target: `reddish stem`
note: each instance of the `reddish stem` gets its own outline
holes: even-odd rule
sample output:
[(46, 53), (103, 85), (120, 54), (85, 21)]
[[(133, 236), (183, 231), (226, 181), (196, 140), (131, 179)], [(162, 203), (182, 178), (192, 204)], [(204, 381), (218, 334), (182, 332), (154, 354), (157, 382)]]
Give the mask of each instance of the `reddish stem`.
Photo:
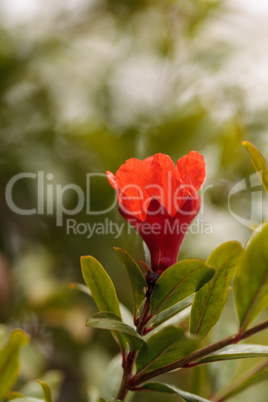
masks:
[(187, 368), (191, 367), (191, 364), (198, 365), (198, 362), (194, 363), (194, 362), (231, 344), (235, 344), (239, 341), (247, 338), (267, 328), (268, 328), (268, 320), (245, 331), (242, 335), (240, 331), (239, 333), (228, 337), (221, 340), (198, 350), (178, 361), (147, 373), (138, 373), (131, 378), (128, 385), (131, 390), (136, 387), (140, 384), (150, 379), (173, 370), (181, 368)]

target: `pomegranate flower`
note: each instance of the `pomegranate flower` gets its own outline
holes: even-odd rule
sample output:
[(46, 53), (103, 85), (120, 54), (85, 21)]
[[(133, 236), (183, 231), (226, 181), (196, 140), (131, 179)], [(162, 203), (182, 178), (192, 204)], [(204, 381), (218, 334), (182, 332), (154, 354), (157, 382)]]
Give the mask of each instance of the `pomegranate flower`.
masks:
[(121, 214), (136, 230), (141, 236), (149, 248), (151, 256), (151, 269), (159, 275), (168, 267), (176, 263), (181, 243), (190, 224), (197, 214), (200, 208), (201, 200), (200, 195), (196, 192), (200, 189), (205, 177), (205, 164), (203, 156), (197, 152), (192, 151), (177, 161), (177, 168), (168, 155), (159, 153), (142, 161), (134, 158), (129, 159), (119, 169), (115, 175), (108, 171), (107, 176), (110, 184), (116, 190), (119, 204), (119, 210)]

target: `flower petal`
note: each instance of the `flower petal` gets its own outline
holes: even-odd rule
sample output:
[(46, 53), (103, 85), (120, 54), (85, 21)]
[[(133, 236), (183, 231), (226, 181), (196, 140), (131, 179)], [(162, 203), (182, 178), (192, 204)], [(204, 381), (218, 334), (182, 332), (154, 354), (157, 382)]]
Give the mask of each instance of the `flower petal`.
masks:
[[(150, 196), (158, 199), (170, 216), (174, 216), (177, 210), (175, 206), (177, 198), (184, 193), (182, 186), (181, 187), (182, 182), (180, 179), (178, 172), (172, 160), (169, 156), (164, 154), (159, 153), (154, 155), (151, 166), (151, 179), (149, 187), (147, 185), (147, 191)], [(180, 202), (179, 206), (182, 204)]]
[(115, 176), (112, 172), (108, 171), (106, 171), (106, 174), (109, 182), (112, 187), (113, 187), (116, 191), (118, 187), (117, 182)]
[(204, 181), (206, 172), (206, 167), (205, 162), (203, 156), (196, 151), (191, 151), (189, 154), (184, 156), (177, 161), (177, 168), (180, 176), (184, 185), (188, 185), (193, 186), (195, 190), (199, 190)]
[(117, 185), (118, 199), (120, 202), (120, 207), (125, 210), (126, 213), (132, 213), (137, 217), (142, 220), (146, 220), (146, 212), (147, 208), (144, 206), (147, 205), (146, 201), (149, 197), (149, 196), (146, 190), (146, 185), (150, 180), (150, 169), (151, 163), (133, 158), (128, 160), (122, 165), (116, 173), (115, 177)]

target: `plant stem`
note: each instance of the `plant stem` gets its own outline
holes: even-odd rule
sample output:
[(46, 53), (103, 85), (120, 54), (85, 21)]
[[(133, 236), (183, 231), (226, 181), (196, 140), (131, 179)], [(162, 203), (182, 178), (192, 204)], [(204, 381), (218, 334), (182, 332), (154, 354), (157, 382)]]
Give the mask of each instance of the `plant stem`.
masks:
[(124, 371), (121, 383), (120, 388), (117, 395), (117, 399), (121, 399), (119, 400), (124, 401), (129, 391), (127, 386), (130, 376), (131, 376), (135, 361), (138, 353), (137, 351), (134, 351), (129, 353), (124, 363), (123, 362), (123, 367)]
[(131, 378), (129, 381), (129, 387), (130, 389), (134, 388), (145, 381), (157, 376), (161, 375), (176, 369), (183, 368), (191, 367), (195, 365), (193, 362), (219, 350), (229, 345), (234, 344), (255, 334), (267, 328), (268, 328), (268, 320), (249, 329), (242, 334), (239, 331), (237, 334), (230, 336), (198, 350), (178, 361), (147, 373), (139, 373)]
[[(121, 383), (120, 388), (117, 395), (117, 399), (124, 401), (127, 395), (129, 390), (128, 385), (129, 380), (131, 377), (133, 369), (136, 359), (138, 355), (138, 351), (131, 351), (128, 355), (123, 362), (123, 367), (124, 371)], [(143, 337), (146, 324), (147, 324), (150, 311), (150, 292), (146, 298), (146, 299), (141, 315), (138, 320), (137, 329), (137, 333)]]

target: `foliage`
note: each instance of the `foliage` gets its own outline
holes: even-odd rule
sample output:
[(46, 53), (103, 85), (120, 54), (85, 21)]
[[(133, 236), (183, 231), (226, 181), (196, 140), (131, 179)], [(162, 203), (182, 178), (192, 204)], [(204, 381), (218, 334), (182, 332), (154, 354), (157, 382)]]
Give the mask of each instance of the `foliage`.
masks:
[[(119, 304), (111, 279), (100, 264), (91, 256), (81, 257), (82, 272), (90, 292), (100, 311), (89, 319), (87, 324), (97, 328), (107, 329), (125, 336), (129, 346), (128, 350), (121, 345), (123, 374), (117, 397), (124, 402), (129, 391), (150, 390), (177, 394), (187, 401), (203, 401), (208, 400), (161, 383), (146, 383), (147, 380), (177, 369), (194, 367), (213, 362), (268, 356), (268, 347), (264, 345), (250, 344), (236, 345), (240, 341), (268, 328), (268, 320), (247, 329), (248, 325), (267, 307), (267, 294), (268, 278), (267, 274), (268, 260), (266, 249), (266, 242), (268, 235), (266, 222), (254, 233), (244, 250), (240, 243), (233, 241), (224, 243), (213, 251), (205, 262), (194, 259), (183, 260), (169, 267), (160, 275), (150, 271), (143, 275), (138, 265), (129, 254), (117, 248), (117, 253), (123, 261), (132, 283), (134, 303), (133, 320), (137, 330), (122, 322), (121, 316), (113, 313), (119, 310)], [(228, 296), (230, 284), (236, 275), (235, 288), (236, 304), (240, 325), (237, 333), (200, 348), (200, 339), (205, 337), (220, 318)], [(189, 337), (185, 328), (174, 325), (165, 325), (150, 333), (153, 328), (147, 323), (162, 312), (162, 316), (159, 321), (162, 325), (169, 320), (170, 314), (163, 315), (163, 312), (172, 308), (195, 293), (190, 316), (190, 330), (193, 335)], [(224, 401), (232, 392), (238, 393), (261, 378), (266, 378), (265, 370), (268, 364), (264, 363), (258, 371), (253, 373), (237, 386), (231, 386), (231, 390), (220, 393), (220, 399), (212, 399), (218, 401)], [(262, 168), (266, 169), (266, 164), (262, 155), (248, 142), (247, 148), (253, 161), (253, 165), (258, 171)], [(137, 370), (133, 374), (134, 364)]]
[(28, 336), (23, 331), (19, 330), (14, 330), (10, 335), (8, 341), (0, 351), (0, 400), (2, 400), (14, 384), (18, 376), (19, 372), (18, 354), (19, 348), (28, 342)]
[[(249, 246), (242, 252), (241, 245), (237, 242), (231, 242), (225, 243), (212, 252), (205, 263), (197, 260), (183, 260), (167, 269), (156, 282), (152, 291), (146, 294), (146, 300), (137, 317), (134, 309), (134, 321), (137, 327), (137, 332), (131, 327), (123, 323), (120, 317), (110, 312), (102, 312), (100, 300), (108, 299), (104, 305), (105, 309), (110, 301), (110, 311), (119, 303), (114, 297), (114, 290), (109, 299), (111, 281), (102, 267), (98, 272), (98, 276), (92, 273), (96, 264), (95, 258), (87, 257), (82, 257), (81, 261), (84, 277), (89, 279), (90, 275), (94, 280), (86, 280), (92, 295), (101, 312), (94, 315), (88, 320), (87, 324), (97, 328), (108, 329), (119, 334), (125, 335), (130, 347), (126, 358), (125, 350), (122, 351), (124, 369), (128, 368), (126, 361), (133, 361), (136, 365), (136, 375), (129, 371), (125, 387), (131, 390), (157, 390), (163, 392), (176, 393), (188, 401), (207, 400), (165, 385), (145, 383), (147, 379), (184, 367), (193, 367), (206, 363), (253, 357), (268, 357), (268, 346), (249, 344), (235, 345), (240, 341), (268, 327), (267, 321), (245, 330), (254, 311), (254, 317), (266, 307), (266, 292), (259, 291), (252, 287), (253, 297), (249, 291), (245, 292), (248, 286), (244, 284), (259, 257), (264, 261), (259, 263), (254, 278), (254, 282), (257, 286), (259, 279), (263, 289), (267, 283), (267, 278), (262, 272), (262, 266), (268, 267), (268, 260), (265, 256), (264, 251), (259, 251), (259, 247), (263, 247), (263, 239), (267, 238), (267, 226), (263, 226), (259, 234), (253, 236)], [(237, 333), (231, 336), (200, 349), (200, 335), (204, 338), (219, 319), (227, 299), (230, 284), (236, 273), (238, 264), (239, 268), (235, 284), (237, 307), (241, 325)], [(195, 292), (190, 321), (191, 332), (196, 336), (188, 337), (185, 329), (172, 325), (159, 329), (156, 333), (150, 334), (150, 326), (146, 328), (146, 324), (157, 314), (169, 309), (186, 297)], [(128, 256), (124, 261), (127, 271), (133, 273), (133, 259)], [(246, 295), (249, 300), (255, 301), (247, 303), (241, 295)], [(118, 397), (125, 399), (125, 394), (119, 392)], [(189, 285), (185, 285), (184, 278), (189, 278)], [(250, 249), (254, 250), (255, 258), (251, 257)], [(170, 317), (168, 315), (160, 321), (164, 322)], [(118, 256), (127, 255), (122, 250)], [(140, 285), (142, 289), (144, 284), (141, 280)], [(104, 283), (110, 284), (105, 289)], [(135, 264), (135, 270), (140, 273)], [(201, 268), (202, 276), (198, 273)], [(258, 307), (254, 310), (255, 303)], [(147, 335), (142, 339), (143, 334)], [(96, 287), (99, 291), (95, 292)]]
[[(144, 278), (138, 273), (136, 261), (143, 259), (142, 245), (138, 237), (124, 225), (121, 234), (78, 233), (77, 229), (67, 231), (67, 218), (75, 218), (77, 223), (88, 223), (92, 226), (111, 220), (120, 224), (122, 220), (115, 209), (102, 215), (89, 215), (84, 207), (75, 217), (64, 214), (62, 227), (56, 225), (57, 187), (75, 183), (86, 193), (88, 173), (103, 173), (107, 168), (113, 171), (129, 157), (143, 158), (158, 152), (165, 152), (175, 159), (195, 148), (204, 154), (209, 168), (205, 194), (204, 222), (213, 223), (213, 235), (188, 233), (181, 251), (180, 260), (198, 259), (206, 265), (208, 256), (223, 243), (233, 239), (245, 243), (252, 229), (236, 222), (227, 211), (228, 192), (233, 186), (253, 172), (246, 152), (241, 151), (241, 140), (259, 172), (265, 166), (250, 141), (267, 156), (267, 114), (264, 100), (256, 95), (263, 87), (245, 72), (245, 81), (238, 69), (239, 61), (255, 70), (253, 62), (261, 63), (250, 51), (250, 43), (260, 42), (264, 35), (252, 40), (254, 16), (244, 23), (250, 40), (241, 33), (240, 43), (244, 43), (251, 61), (245, 63), (242, 49), (235, 45), (234, 35), (229, 34), (232, 11), (222, 7), (221, 1), (149, 1), (77, 1), (76, 5), (59, 0), (57, 6), (35, 1), (35, 10), (27, 10), (29, 2), (4, 2), (0, 6), (0, 80), (0, 189), (0, 322), (7, 324), (0, 328), (0, 348), (2, 352), (13, 330), (19, 328), (30, 336), (30, 341), (20, 352), (9, 379), (5, 384), (10, 399), (45, 400), (38, 378), (50, 385), (54, 402), (96, 402), (100, 394), (109, 399), (106, 371), (109, 362), (118, 352), (117, 345), (107, 332), (85, 326), (88, 316), (97, 313), (91, 297), (77, 289), (70, 291), (68, 282), (83, 282), (78, 263), (80, 255), (90, 254), (102, 262), (114, 284), (119, 302), (121, 323), (134, 328), (132, 310), (139, 316), (144, 294)], [(248, 273), (245, 286), (251, 285), (252, 280), (246, 260), (254, 252), (248, 243), (234, 283), (227, 285), (236, 268), (226, 269), (227, 281), (218, 300), (220, 306), (206, 327), (201, 323), (199, 332), (204, 346), (236, 331), (236, 319), (232, 303), (233, 287), (240, 321), (252, 300), (255, 307), (245, 325), (245, 330), (267, 316), (264, 310), (254, 317), (267, 304), (264, 295), (255, 304), (253, 292), (249, 296), (250, 300), (239, 301), (242, 265)], [(21, 215), (10, 210), (5, 199), (5, 189), (10, 179), (21, 172), (44, 173), (44, 195), (52, 198), (51, 211), (43, 214)], [(187, 331), (195, 332), (198, 301), (205, 296), (213, 282), (213, 278), (195, 294), (194, 313), (191, 296), (156, 314), (148, 322), (148, 339), (163, 331), (165, 325), (186, 328), (185, 342), (192, 338)], [(239, 402), (239, 392), (245, 390), (241, 397), (246, 402), (254, 399), (247, 387), (267, 380), (267, 367), (244, 379), (249, 364), (243, 359), (222, 364), (232, 368), (227, 379), (219, 372), (226, 389), (216, 389), (216, 397), (222, 390), (234, 394)], [(204, 380), (199, 389), (191, 386), (191, 376), (198, 368), (168, 375), (180, 392), (211, 396), (213, 382), (206, 371), (201, 371)], [(42, 193), (37, 191), (37, 178), (18, 181), (14, 189), (14, 200), (21, 209), (37, 208)], [(91, 178), (90, 206), (94, 211), (103, 210), (112, 204), (114, 196), (105, 179)], [(230, 199), (232, 209), (241, 216), (247, 216), (251, 193), (248, 187)], [(157, 393), (136, 392), (135, 400), (142, 402), (158, 401)], [(76, 196), (71, 190), (64, 194), (64, 207), (70, 210), (76, 206)], [(229, 379), (235, 368), (240, 383), (228, 390)], [(265, 387), (255, 385), (254, 397), (261, 401)], [(128, 353), (131, 339), (122, 334), (121, 340)], [(249, 343), (267, 343), (266, 337), (260, 334)], [(122, 266), (129, 257), (134, 261), (125, 274)], [(121, 248), (121, 262), (112, 250), (115, 245)], [(254, 217), (254, 227), (263, 222), (258, 212)], [(174, 399), (174, 394), (164, 393), (167, 402)], [(219, 36), (222, 27), (228, 31), (228, 37)], [(113, 372), (121, 373), (121, 361)], [(216, 376), (218, 363), (213, 363), (212, 369)], [(127, 275), (131, 277), (132, 297)], [(211, 314), (208, 307), (203, 316)]]

